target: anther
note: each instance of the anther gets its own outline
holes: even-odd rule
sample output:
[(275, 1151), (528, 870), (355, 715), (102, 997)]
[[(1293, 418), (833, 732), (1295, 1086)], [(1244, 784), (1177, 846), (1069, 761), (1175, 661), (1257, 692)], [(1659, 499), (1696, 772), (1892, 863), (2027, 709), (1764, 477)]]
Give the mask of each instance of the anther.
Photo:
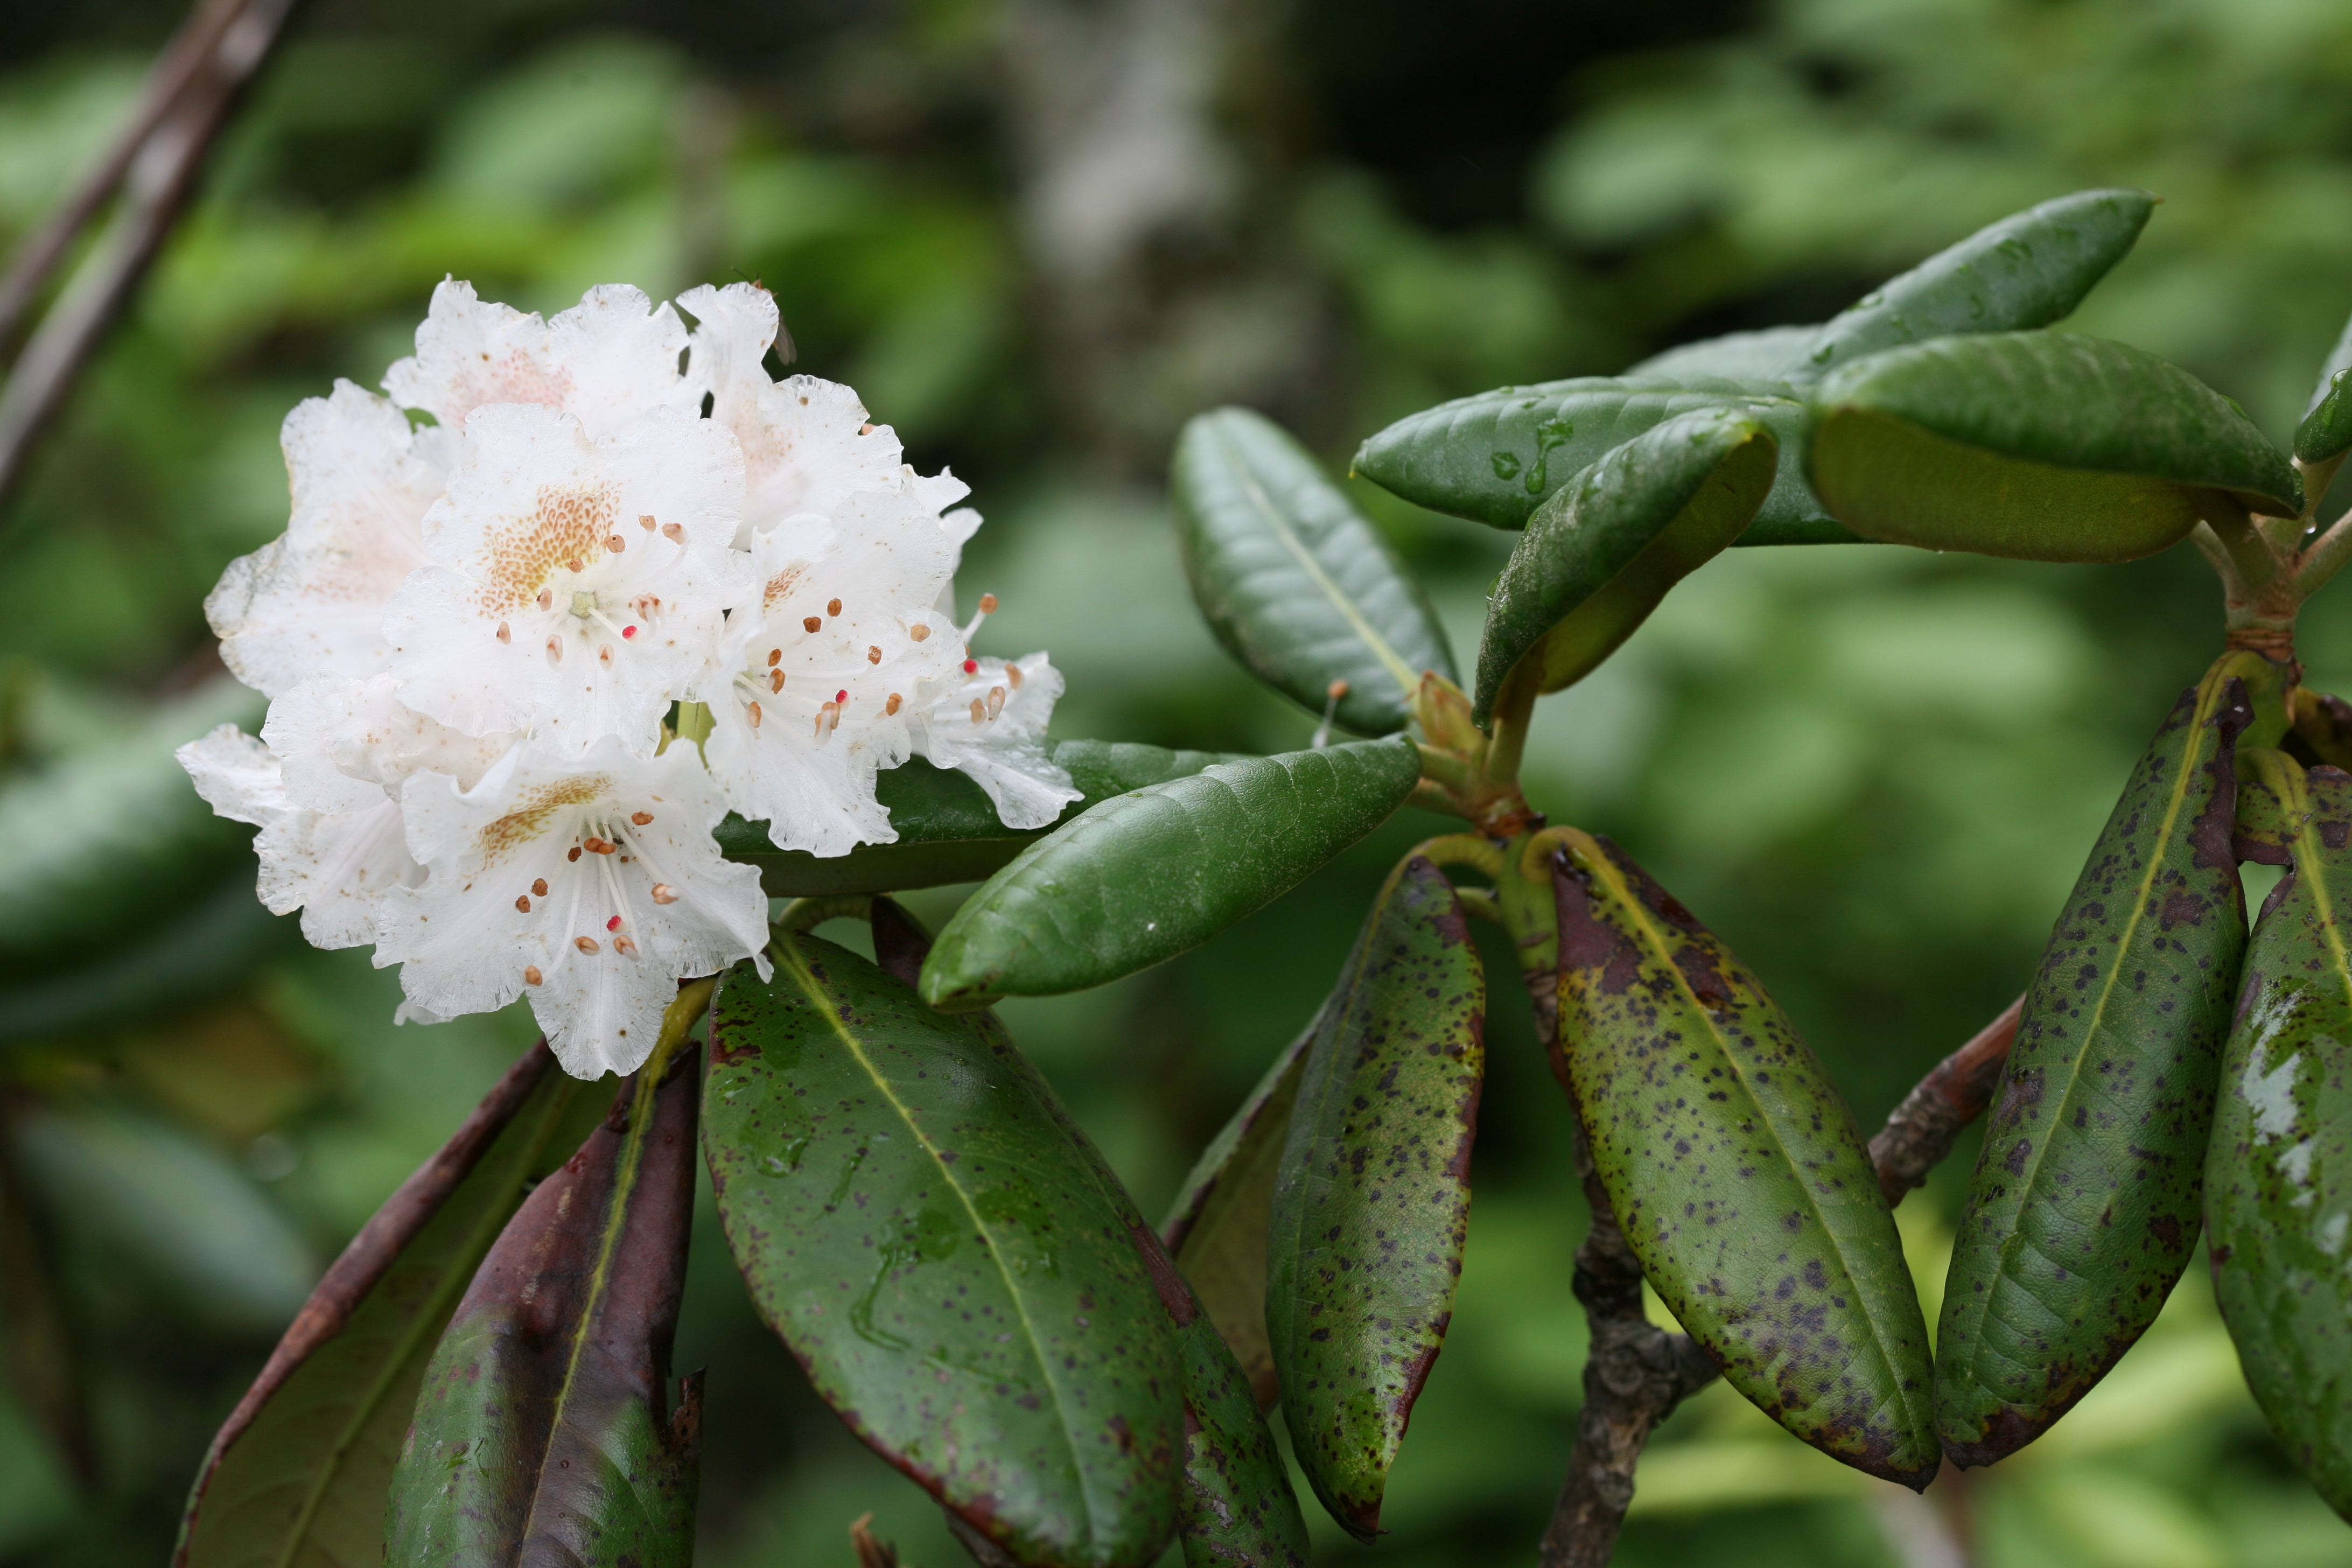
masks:
[(805, 632), (813, 634), (820, 630), (822, 626), (822, 621), (820, 617), (811, 616), (803, 618), (803, 623)]
[(577, 862), (583, 851), (580, 847), (574, 846), (568, 851), (567, 860), (571, 862)]
[(982, 615), (994, 613), (998, 607), (999, 602), (997, 596), (992, 593), (984, 593), (979, 602), (979, 609)]
[(562, 645), (560, 636), (551, 635), (547, 641), (546, 651), (549, 661), (552, 664), (561, 664), (562, 657)]
[(1024, 677), (1021, 667), (1016, 663), (1008, 663), (1004, 671), (1008, 683), (1013, 690), (1019, 689), (1024, 682)]
[(976, 698), (970, 702), (970, 714), (971, 722), (976, 725), (984, 722), (986, 717), (983, 701)]
[(600, 943), (595, 939), (585, 936), (579, 936), (574, 939), (576, 948), (582, 952), (592, 954), (599, 952), (601, 949)]
[(931, 627), (926, 623), (918, 622), (909, 627), (909, 638), (918, 643), (927, 640), (931, 634)]
[(836, 691), (834, 700), (836, 704), (845, 704), (848, 699), (848, 694), (845, 689)]
[(760, 728), (761, 718), (761, 705), (754, 700), (747, 705), (748, 717), (751, 726), (755, 731)]
[(651, 813), (640, 810), (632, 814), (630, 820), (635, 825), (641, 826), (650, 825), (655, 819)]
[(902, 699), (899, 693), (893, 692), (888, 695), (885, 706), (886, 716), (894, 716), (899, 710), (902, 704)]
[(552, 603), (552, 594), (551, 589), (542, 588), (536, 600), (540, 608), (543, 611), (551, 609)]
[(531, 892), (535, 895), (543, 897), (549, 892), (549, 886), (544, 879), (534, 879), (531, 888)]
[(674, 522), (661, 526), (660, 531), (663, 535), (676, 543), (683, 545), (684, 531), (681, 525)]
[(515, 901), (515, 906), (519, 912), (529, 913), (531, 908), (530, 901), (528, 895), (519, 896)]
[(624, 934), (614, 938), (613, 945), (616, 953), (635, 959), (637, 952), (636, 945), (628, 935)]
[(609, 918), (606, 928), (608, 931), (617, 931), (623, 924), (622, 916), (616, 915)]
[(782, 648), (772, 648), (766, 661), (769, 667), (773, 668), (780, 664), (782, 656)]
[(523, 972), (523, 977), (527, 984), (539, 987), (542, 983), (542, 973), (536, 965), (527, 965)]
[(656, 883), (650, 891), (653, 901), (659, 905), (665, 905), (677, 901), (678, 895), (674, 889), (665, 883)]
[(842, 612), (842, 602), (837, 596), (829, 600), (826, 606), (826, 615), (830, 616), (839, 616)]
[(821, 741), (824, 733), (826, 721), (831, 709), (830, 703), (820, 707), (814, 718), (813, 741)]
[(567, 564), (569, 570), (575, 574), (584, 573), (585, 568), (584, 562), (579, 557), (574, 557), (568, 560)]
[(771, 671), (770, 687), (772, 693), (782, 691), (786, 681), (786, 673), (779, 668)]
[(633, 639), (638, 631), (638, 627), (633, 624), (624, 627), (621, 634), (624, 639)]
[(583, 840), (583, 847), (590, 853), (601, 855), (608, 855), (615, 853), (617, 847), (613, 843), (599, 837), (592, 836)]
[(968, 658), (962, 663), (963, 672), (968, 675), (976, 674), (979, 668), (978, 662), (975, 658)]
[(867, 653), (867, 659), (870, 665), (878, 665), (882, 658), (882, 651), (879, 647), (870, 645)]
[(648, 531), (654, 531), (657, 524), (656, 518), (650, 514), (640, 514), (638, 521), (642, 528)]
[(994, 686), (990, 689), (987, 698), (987, 715), (992, 720), (1000, 715), (1003, 708), (1007, 695), (1005, 687)]
[(1343, 679), (1334, 679), (1327, 688), (1327, 704), (1320, 721), (1310, 741), (1310, 748), (1319, 750), (1328, 745), (1339, 703), (1349, 690), (1349, 683)]
[(617, 532), (609, 535), (606, 542), (609, 551), (615, 553), (625, 552), (626, 544), (625, 538)]
[(511, 634), (509, 623), (502, 619), (499, 624), (496, 634), (498, 638), (502, 644), (511, 643)]

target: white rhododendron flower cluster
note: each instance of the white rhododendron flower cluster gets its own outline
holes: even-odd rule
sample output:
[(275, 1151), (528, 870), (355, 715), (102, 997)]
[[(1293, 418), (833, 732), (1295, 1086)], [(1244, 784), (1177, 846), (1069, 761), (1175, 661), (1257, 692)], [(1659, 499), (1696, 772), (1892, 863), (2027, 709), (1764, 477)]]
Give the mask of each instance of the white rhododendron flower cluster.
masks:
[[(1047, 825), (1078, 795), (1041, 743), (1062, 680), (1040, 653), (1014, 661), (974, 657), (968, 645), (994, 599), (958, 624), (952, 577), (978, 521), (951, 476), (919, 477), (848, 388), (804, 375), (774, 382), (762, 366), (780, 323), (772, 298), (754, 285), (701, 288), (658, 306), (633, 287), (602, 286), (551, 321), (478, 300), (469, 284), (446, 281), (381, 397), (343, 381), (284, 422), (293, 512), (284, 536), (231, 565), (205, 605), (231, 670), (272, 700), (259, 738), (226, 725), (180, 751), (198, 789), (219, 814), (258, 826), (259, 896), (322, 948), (373, 944), (377, 965), (400, 964), (406, 1019), (436, 1020), (529, 998), (560, 1060), (577, 1076), (632, 1070), (647, 1058), (678, 981), (764, 954), (768, 906), (754, 868), (723, 860), (711, 832), (730, 810), (767, 825), (776, 846), (830, 857), (895, 837), (876, 777), (918, 755), (972, 775), (1015, 829)], [(706, 705), (709, 734), (701, 747), (671, 736), (672, 704)]]

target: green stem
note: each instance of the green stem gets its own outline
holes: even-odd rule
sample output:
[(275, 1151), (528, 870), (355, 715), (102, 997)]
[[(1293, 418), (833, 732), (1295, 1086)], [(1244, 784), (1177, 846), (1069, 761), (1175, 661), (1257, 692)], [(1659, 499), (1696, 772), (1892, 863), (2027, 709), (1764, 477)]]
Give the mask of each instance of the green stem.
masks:
[(840, 894), (799, 898), (790, 904), (772, 925), (777, 932), (806, 932), (833, 919), (870, 920), (871, 894)]
[(1422, 857), (1439, 866), (1469, 866), (1493, 879), (1499, 880), (1504, 873), (1506, 862), (1503, 848), (1492, 841), (1473, 834), (1455, 834), (1431, 838), (1415, 847), (1412, 853)]
[(1500, 784), (1516, 784), (1522, 760), (1528, 731), (1542, 683), (1541, 643), (1507, 675), (1497, 696), (1490, 724), (1485, 774), (1488, 780)]
[(2303, 552), (2296, 573), (2296, 584), (2301, 595), (2306, 598), (2331, 579), (2352, 555), (2352, 511), (2347, 511), (2314, 540)]
[(2286, 566), (2244, 507), (2221, 492), (2215, 492), (2206, 524), (2225, 552), (2242, 586), (2253, 595), (2259, 595), (2279, 577)]
[(1501, 909), (1498, 899), (1493, 889), (1457, 887), (1455, 890), (1457, 899), (1466, 914), (1490, 923), (1507, 927), (1508, 923)]

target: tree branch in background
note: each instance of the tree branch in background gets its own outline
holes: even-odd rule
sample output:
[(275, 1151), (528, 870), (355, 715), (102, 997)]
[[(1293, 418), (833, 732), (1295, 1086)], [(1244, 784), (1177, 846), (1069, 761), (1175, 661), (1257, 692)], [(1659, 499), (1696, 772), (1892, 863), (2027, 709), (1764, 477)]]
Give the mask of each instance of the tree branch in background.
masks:
[(123, 137), (89, 178), (18, 253), (0, 284), (0, 340), (12, 333), (32, 300), (118, 186), (121, 195), (113, 222), (27, 342), (0, 391), (0, 500), (20, 475), (29, 444), (56, 413), (82, 367), (161, 248), (239, 93), (276, 44), (293, 0), (204, 0), (160, 58)]
[[(1633, 1493), (1635, 1466), (1651, 1433), (1680, 1403), (1715, 1379), (1717, 1365), (1688, 1336), (1653, 1326), (1643, 1312), (1643, 1271), (1623, 1237), (1580, 1127), (1576, 1163), (1592, 1215), (1591, 1230), (1577, 1254), (1573, 1289), (1587, 1313), (1590, 1341), (1577, 1441), (1540, 1549), (1541, 1568), (1602, 1568), (1609, 1563)], [(1985, 1111), (2017, 1031), (2021, 996), (1969, 1042), (1939, 1063), (1903, 1099), (1868, 1149), (1890, 1204), (1922, 1184), (1928, 1170), (1948, 1153), (1959, 1131)], [(1548, 1036), (1557, 1028), (1557, 996), (1537, 996), (1538, 1026)], [(1528, 976), (1531, 992), (1557, 983), (1553, 975), (1539, 970)]]

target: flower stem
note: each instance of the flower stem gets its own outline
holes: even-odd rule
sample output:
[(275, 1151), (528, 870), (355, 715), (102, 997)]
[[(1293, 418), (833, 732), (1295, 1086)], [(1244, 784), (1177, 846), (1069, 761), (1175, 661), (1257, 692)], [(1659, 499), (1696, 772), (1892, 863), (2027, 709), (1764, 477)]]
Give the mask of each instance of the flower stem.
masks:
[(811, 931), (823, 923), (835, 919), (869, 920), (873, 896), (866, 894), (839, 894), (799, 898), (790, 904), (771, 925), (778, 933)]

